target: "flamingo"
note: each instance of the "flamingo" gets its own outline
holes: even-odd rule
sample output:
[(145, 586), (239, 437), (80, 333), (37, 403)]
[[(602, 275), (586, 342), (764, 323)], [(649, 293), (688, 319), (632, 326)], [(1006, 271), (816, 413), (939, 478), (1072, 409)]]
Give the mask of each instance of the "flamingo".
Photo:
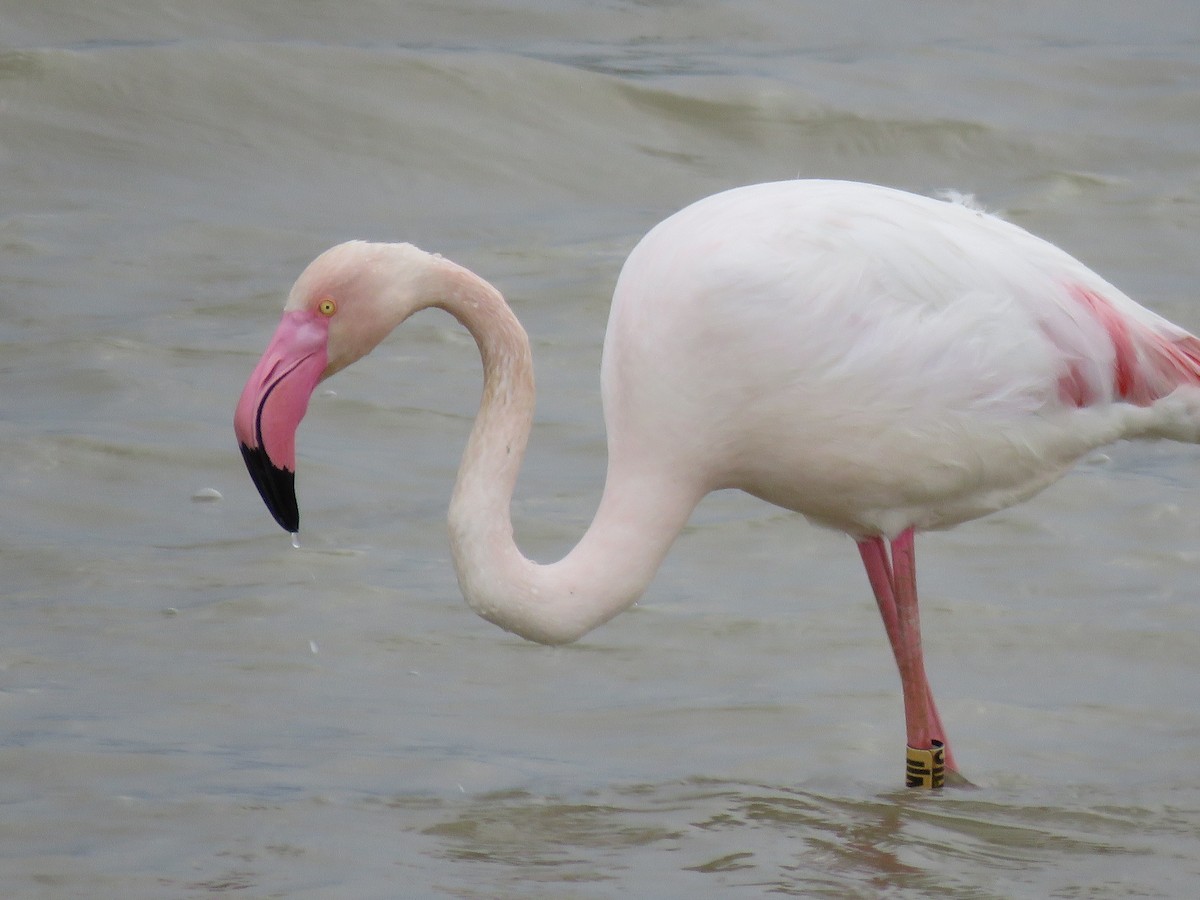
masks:
[(739, 187), (697, 201), (655, 226), (630, 253), (616, 284), (604, 343), (601, 378), (608, 447), (607, 477), (594, 519), (577, 545), (559, 561), (542, 565), (525, 558), (514, 542), (509, 507), (535, 409), (529, 338), (497, 289), (464, 267), (408, 244), (348, 242), (325, 251), (302, 272), (288, 296), (283, 317), (236, 405), (235, 430), (250, 475), (279, 526), (297, 533), (295, 434), (316, 384), (364, 356), (410, 315), (429, 306), (447, 311), (472, 334), (483, 360), (482, 398), (448, 507), (450, 546), (460, 589), (475, 612), (509, 632), (549, 645), (573, 641), (637, 602), (701, 497), (734, 487), (855, 540), (899, 670), (905, 717), (908, 785), (939, 787), (958, 771), (926, 674), (919, 628), (914, 533), (954, 526), (1035, 496), (1091, 450), (1121, 438), (1200, 440), (1200, 340), (1139, 305), (1061, 249), (966, 202), (931, 198), (862, 183), (802, 180)]

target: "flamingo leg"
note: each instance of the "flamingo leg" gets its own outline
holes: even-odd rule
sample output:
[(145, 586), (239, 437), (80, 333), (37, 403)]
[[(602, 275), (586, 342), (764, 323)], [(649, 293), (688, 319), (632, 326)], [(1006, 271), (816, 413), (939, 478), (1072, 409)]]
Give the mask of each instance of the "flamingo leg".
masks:
[(860, 540), (858, 545), (899, 670), (904, 698), (907, 741), (909, 747), (918, 750), (928, 750), (940, 745), (943, 749), (945, 766), (949, 771), (958, 772), (925, 672), (921, 641), (916, 584), (914, 534), (910, 527), (891, 542), (891, 560), (882, 538), (877, 536)]

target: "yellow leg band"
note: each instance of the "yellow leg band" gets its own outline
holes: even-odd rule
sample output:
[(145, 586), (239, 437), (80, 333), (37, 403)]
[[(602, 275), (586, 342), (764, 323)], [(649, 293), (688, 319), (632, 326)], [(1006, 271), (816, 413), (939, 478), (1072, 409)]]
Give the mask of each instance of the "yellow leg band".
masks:
[(945, 775), (944, 748), (941, 742), (933, 741), (932, 749), (916, 749), (912, 747), (906, 747), (906, 787), (943, 788)]

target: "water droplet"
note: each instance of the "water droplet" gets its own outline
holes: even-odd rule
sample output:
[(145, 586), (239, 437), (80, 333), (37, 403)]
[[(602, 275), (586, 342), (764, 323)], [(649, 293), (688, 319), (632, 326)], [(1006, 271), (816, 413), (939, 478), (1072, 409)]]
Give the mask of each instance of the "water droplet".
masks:
[(213, 488), (204, 488), (195, 492), (191, 498), (193, 502), (214, 502), (223, 499), (222, 494), (217, 490)]
[(300, 549), (300, 543), (298, 531), (291, 533), (291, 543), (292, 547), (296, 549)]
[(318, 643), (314, 640), (310, 640), (309, 645), (311, 653), (315, 655), (319, 653)]

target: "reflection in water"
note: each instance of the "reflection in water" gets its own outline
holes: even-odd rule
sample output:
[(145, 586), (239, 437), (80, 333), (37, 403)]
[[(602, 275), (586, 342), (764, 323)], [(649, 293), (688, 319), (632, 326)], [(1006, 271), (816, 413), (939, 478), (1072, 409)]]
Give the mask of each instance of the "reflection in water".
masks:
[[(1054, 891), (1079, 890), (1090, 896), (1120, 896), (1147, 886), (1137, 862), (1145, 855), (1139, 837), (1149, 829), (1194, 842), (1196, 826), (1152, 809), (1062, 803), (1028, 806), (983, 792), (930, 794), (908, 791), (856, 796), (695, 779), (679, 783), (626, 787), (572, 802), (515, 791), (485, 794), (443, 811), (449, 815), (420, 832), (436, 840), (429, 853), (474, 866), (460, 873), (466, 882), (515, 888), (521, 884), (582, 884), (619, 879), (623, 885), (636, 884), (637, 876), (653, 872), (656, 897), (741, 887), (795, 896), (872, 897), (888, 891), (912, 891), (914, 896), (1009, 896), (1014, 884), (1042, 897)], [(1086, 860), (1086, 865), (1060, 868), (1064, 856)]]

